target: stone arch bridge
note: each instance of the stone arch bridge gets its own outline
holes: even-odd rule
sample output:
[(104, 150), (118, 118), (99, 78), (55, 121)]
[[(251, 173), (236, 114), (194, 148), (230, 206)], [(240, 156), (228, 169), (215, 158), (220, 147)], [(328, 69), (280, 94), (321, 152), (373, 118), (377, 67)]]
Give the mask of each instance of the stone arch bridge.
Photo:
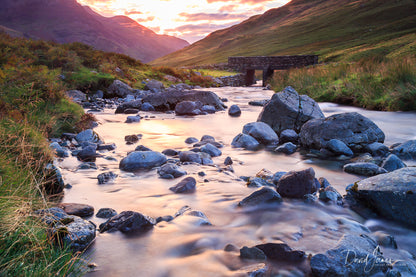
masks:
[(274, 70), (283, 70), (296, 67), (302, 67), (310, 65), (318, 64), (318, 55), (295, 55), (293, 56), (263, 56), (241, 57), (228, 57), (228, 67), (232, 68), (240, 72), (245, 73), (246, 76), (245, 81), (246, 85), (249, 86), (255, 83), (255, 70), (263, 70), (263, 86), (265, 86), (267, 81), (273, 74)]

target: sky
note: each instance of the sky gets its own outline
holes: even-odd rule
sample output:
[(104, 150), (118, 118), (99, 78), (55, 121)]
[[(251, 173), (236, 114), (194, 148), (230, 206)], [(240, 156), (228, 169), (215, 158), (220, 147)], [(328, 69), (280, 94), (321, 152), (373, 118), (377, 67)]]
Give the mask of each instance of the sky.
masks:
[(135, 20), (140, 24), (154, 31), (159, 34), (167, 34), (182, 38), (192, 43), (203, 38), (213, 31), (231, 26), (237, 24), (254, 15), (261, 14), (270, 9), (279, 7), (290, 1), (288, 0), (77, 0), (80, 4), (90, 6), (94, 10), (104, 16), (125, 15)]

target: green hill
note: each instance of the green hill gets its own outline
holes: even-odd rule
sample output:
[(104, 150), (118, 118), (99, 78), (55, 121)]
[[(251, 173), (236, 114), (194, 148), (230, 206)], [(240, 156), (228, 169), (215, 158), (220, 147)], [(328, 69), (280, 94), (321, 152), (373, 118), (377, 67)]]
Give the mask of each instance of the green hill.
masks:
[(410, 55), (416, 53), (416, 1), (412, 0), (293, 0), (283, 7), (272, 9), (261, 15), (254, 16), (239, 24), (226, 29), (220, 30), (212, 33), (205, 38), (183, 49), (153, 61), (152, 64), (174, 66), (197, 65), (227, 62), (228, 56), (275, 55), (314, 54), (320, 55), (320, 61), (353, 61), (368, 57), (386, 56), (390, 57)]

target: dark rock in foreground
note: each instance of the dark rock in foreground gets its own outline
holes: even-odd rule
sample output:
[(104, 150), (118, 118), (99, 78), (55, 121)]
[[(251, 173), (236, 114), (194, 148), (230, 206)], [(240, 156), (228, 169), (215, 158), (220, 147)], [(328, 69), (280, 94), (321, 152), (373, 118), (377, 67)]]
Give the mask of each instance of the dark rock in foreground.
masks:
[(335, 139), (342, 141), (348, 147), (355, 152), (360, 152), (364, 150), (366, 146), (374, 142), (378, 142), (383, 143), (385, 138), (383, 131), (373, 122), (369, 119), (355, 112), (350, 113), (336, 114), (326, 118), (316, 119), (310, 120), (302, 126), (300, 133), (300, 141), (302, 146), (311, 149), (317, 149), (326, 148), (327, 144), (330, 140)]
[(93, 215), (94, 213), (94, 209), (92, 206), (84, 204), (72, 203), (62, 203), (57, 206), (62, 209), (63, 209), (65, 213), (69, 215), (73, 215), (81, 217), (88, 217)]
[(380, 252), (375, 241), (365, 235), (358, 236), (354, 235), (344, 235), (335, 247), (322, 254), (318, 254), (313, 256), (310, 262), (312, 270), (315, 276), (332, 276), (336, 277), (355, 276), (371, 276), (377, 273), (387, 272), (388, 268), (386, 261)]
[(166, 156), (158, 152), (152, 151), (136, 151), (131, 153), (126, 157), (121, 160), (119, 166), (121, 170), (128, 171), (135, 171), (141, 169), (147, 169), (155, 167), (160, 166), (166, 162), (167, 160)]
[(125, 211), (111, 218), (107, 221), (99, 226), (100, 233), (108, 231), (120, 231), (126, 233), (146, 231), (152, 228), (157, 222), (152, 218), (144, 215), (137, 212), (129, 211)]
[(305, 95), (300, 95), (291, 87), (286, 87), (283, 91), (273, 95), (271, 99), (264, 107), (257, 120), (265, 123), (272, 127), (273, 130), (279, 135), (283, 130), (288, 129), (299, 131), (303, 124), (312, 119), (325, 118), (318, 104), (311, 98)]
[[(388, 173), (372, 177), (359, 181), (352, 187), (348, 193), (355, 198), (358, 202), (385, 217), (406, 224), (416, 227), (416, 167), (407, 167)], [(360, 208), (352, 206), (353, 209)]]
[(316, 187), (315, 178), (315, 174), (314, 169), (310, 168), (302, 171), (293, 171), (289, 172), (281, 177), (277, 183), (277, 190), (282, 197), (297, 198), (302, 199), (304, 195), (309, 194), (316, 192), (318, 188)]
[(80, 217), (66, 214), (62, 209), (58, 208), (49, 208), (51, 209), (37, 211), (36, 213), (41, 217), (42, 221), (51, 226), (47, 233), (50, 239), (61, 246), (69, 246), (73, 252), (82, 251), (92, 243), (96, 235), (95, 233), (96, 227), (92, 223), (81, 218)]

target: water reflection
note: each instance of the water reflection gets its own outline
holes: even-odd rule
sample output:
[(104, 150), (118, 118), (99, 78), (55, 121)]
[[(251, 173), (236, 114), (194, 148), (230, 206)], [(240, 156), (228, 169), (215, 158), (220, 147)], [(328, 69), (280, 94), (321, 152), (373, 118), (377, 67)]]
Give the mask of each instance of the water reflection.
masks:
[[(221, 96), (229, 99), (228, 105), (237, 103), (243, 111), (241, 117), (229, 117), (226, 111), (204, 116), (188, 117), (177, 117), (171, 114), (140, 112), (147, 118), (136, 124), (125, 124), (126, 115), (116, 114), (111, 110), (96, 114), (101, 124), (95, 129), (107, 143), (116, 143), (117, 149), (111, 152), (102, 152), (103, 156), (112, 156), (118, 161), (109, 161), (103, 158), (97, 158), (98, 170), (75, 170), (79, 162), (73, 157), (60, 162), (66, 182), (74, 187), (65, 191), (64, 202), (88, 203), (97, 210), (108, 206), (118, 211), (133, 210), (154, 217), (174, 214), (182, 207), (186, 205), (205, 213), (213, 226), (198, 226), (193, 218), (178, 218), (171, 222), (160, 223), (153, 230), (138, 237), (128, 237), (118, 232), (98, 234), (96, 241), (87, 253), (98, 266), (97, 271), (90, 274), (95, 276), (196, 276), (238, 276), (244, 266), (259, 266), (238, 258), (239, 253), (223, 251), (224, 246), (231, 243), (238, 247), (255, 245), (261, 242), (284, 240), (289, 246), (314, 254), (332, 247), (343, 233), (359, 233), (363, 231), (355, 221), (365, 222), (361, 218), (346, 208), (321, 204), (307, 205), (298, 200), (285, 200), (283, 204), (265, 209), (245, 210), (236, 207), (236, 203), (256, 189), (249, 188), (237, 177), (254, 175), (264, 167), (273, 172), (281, 171), (300, 170), (313, 167), (318, 177), (324, 177), (343, 194), (347, 185), (356, 181), (359, 177), (342, 172), (342, 162), (329, 161), (307, 158), (297, 153), (289, 156), (272, 153), (263, 150), (255, 152), (231, 148), (231, 141), (242, 129), (243, 125), (256, 120), (262, 108), (247, 105), (249, 100), (269, 99), (273, 92), (257, 88), (221, 88), (212, 90)], [(208, 166), (186, 165), (181, 167), (197, 180), (197, 190), (195, 194), (185, 195), (173, 194), (168, 189), (179, 181), (159, 179), (155, 169), (132, 173), (119, 171), (118, 162), (138, 145), (142, 144), (156, 151), (162, 151), (166, 149), (188, 150), (193, 146), (185, 144), (185, 139), (191, 136), (199, 138), (205, 135), (211, 135), (224, 144), (223, 155), (213, 159), (215, 164), (221, 166), (226, 156), (232, 156), (234, 173), (221, 171), (219, 166)], [(322, 102), (321, 106), (326, 116), (336, 113), (357, 111), (374, 120), (386, 134), (387, 145), (416, 137), (416, 130), (413, 126), (416, 118), (415, 113), (390, 113), (369, 111)], [(413, 251), (416, 247), (414, 241), (415, 233), (387, 222), (377, 221), (367, 224), (372, 231), (383, 229), (398, 236), (398, 241), (405, 249)], [(97, 174), (112, 170), (120, 176), (112, 182), (104, 185), (98, 185)], [(132, 134), (143, 134), (142, 139), (136, 145), (126, 145), (124, 137)], [(98, 225), (105, 220), (93, 217), (92, 221)], [(201, 171), (207, 173), (203, 178), (197, 174)]]

